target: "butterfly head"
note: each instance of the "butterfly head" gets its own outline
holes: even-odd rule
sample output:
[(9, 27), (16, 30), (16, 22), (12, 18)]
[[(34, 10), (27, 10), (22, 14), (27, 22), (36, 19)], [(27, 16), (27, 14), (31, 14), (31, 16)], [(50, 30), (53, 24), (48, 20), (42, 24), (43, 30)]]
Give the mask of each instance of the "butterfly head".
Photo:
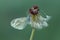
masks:
[(29, 9), (30, 14), (35, 15), (37, 15), (39, 10), (38, 6), (34, 5), (33, 7)]

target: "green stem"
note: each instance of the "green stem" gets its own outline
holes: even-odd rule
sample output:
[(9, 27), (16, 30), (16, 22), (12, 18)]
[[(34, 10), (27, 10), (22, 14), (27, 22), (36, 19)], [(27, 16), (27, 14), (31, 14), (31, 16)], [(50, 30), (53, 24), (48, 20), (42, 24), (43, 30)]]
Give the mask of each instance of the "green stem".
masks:
[(33, 28), (31, 33), (30, 40), (33, 40), (33, 36), (34, 36), (35, 29)]

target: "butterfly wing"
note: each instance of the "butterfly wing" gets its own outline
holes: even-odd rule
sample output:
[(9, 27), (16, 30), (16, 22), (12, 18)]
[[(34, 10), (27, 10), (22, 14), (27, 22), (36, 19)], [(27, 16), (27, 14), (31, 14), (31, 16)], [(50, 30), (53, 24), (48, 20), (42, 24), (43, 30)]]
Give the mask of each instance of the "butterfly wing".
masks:
[(24, 29), (27, 24), (27, 17), (20, 17), (22, 18), (17, 18), (12, 20), (11, 22), (11, 26), (16, 29), (20, 30)]
[(35, 22), (31, 22), (31, 26), (38, 29), (42, 29), (43, 27), (47, 27), (48, 25), (47, 20), (46, 22), (47, 18), (45, 18), (40, 15), (37, 16), (37, 21)]

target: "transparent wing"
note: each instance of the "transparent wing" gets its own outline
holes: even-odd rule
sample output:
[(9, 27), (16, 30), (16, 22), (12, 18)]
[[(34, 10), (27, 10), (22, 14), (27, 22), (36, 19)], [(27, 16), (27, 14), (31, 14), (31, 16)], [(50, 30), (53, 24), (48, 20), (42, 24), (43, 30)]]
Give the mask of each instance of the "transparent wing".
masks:
[(20, 30), (24, 29), (27, 24), (27, 17), (20, 17), (22, 18), (17, 18), (12, 20), (11, 22), (11, 26), (16, 29)]
[(51, 16), (49, 16), (46, 14), (47, 13), (42, 10), (40, 10), (40, 14), (44, 17), (40, 17), (44, 20), (47, 21), (51, 19)]

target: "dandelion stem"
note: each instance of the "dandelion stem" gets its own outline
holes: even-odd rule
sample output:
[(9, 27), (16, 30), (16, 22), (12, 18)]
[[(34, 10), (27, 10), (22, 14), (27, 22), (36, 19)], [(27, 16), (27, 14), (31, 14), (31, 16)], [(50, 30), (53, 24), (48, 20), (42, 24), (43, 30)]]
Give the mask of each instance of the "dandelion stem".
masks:
[(33, 28), (31, 33), (30, 40), (33, 40), (33, 36), (34, 36), (35, 29)]

